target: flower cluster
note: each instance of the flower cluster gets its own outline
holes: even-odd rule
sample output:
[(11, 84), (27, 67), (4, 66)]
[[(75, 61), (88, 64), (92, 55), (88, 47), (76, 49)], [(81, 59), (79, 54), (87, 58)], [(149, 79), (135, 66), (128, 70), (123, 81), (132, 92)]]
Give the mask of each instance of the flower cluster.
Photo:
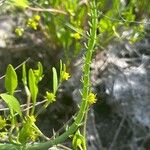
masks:
[(95, 103), (96, 103), (97, 99), (96, 98), (96, 94), (95, 94), (91, 92), (90, 92), (88, 96), (88, 101), (89, 105), (91, 105)]
[(81, 38), (80, 34), (78, 33), (72, 33), (71, 36), (72, 37), (77, 40), (80, 40)]
[(27, 22), (27, 26), (28, 26), (33, 29), (36, 30), (37, 30), (38, 26), (39, 26), (39, 22), (41, 18), (39, 15), (36, 15), (31, 18), (29, 18)]
[(45, 98), (47, 99), (49, 103), (52, 103), (56, 101), (56, 95), (55, 97), (54, 93), (48, 92), (47, 90)]
[(61, 76), (62, 80), (63, 81), (68, 80), (70, 78), (70, 74), (65, 71), (62, 71), (62, 78)]
[(24, 29), (20, 27), (17, 27), (15, 30), (15, 34), (20, 37), (23, 35), (24, 31)]

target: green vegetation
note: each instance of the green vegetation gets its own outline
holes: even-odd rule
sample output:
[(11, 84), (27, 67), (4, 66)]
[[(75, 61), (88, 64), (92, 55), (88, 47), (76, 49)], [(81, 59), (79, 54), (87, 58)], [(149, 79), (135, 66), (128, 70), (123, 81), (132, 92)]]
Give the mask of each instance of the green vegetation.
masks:
[[(50, 0), (52, 1), (44, 0), (35, 1), (19, 0), (7, 0), (6, 4), (21, 10), (24, 11), (31, 11), (33, 16), (27, 16), (25, 26), (21, 27), (16, 27), (15, 32), (18, 37), (23, 36), (28, 28), (34, 31), (38, 30), (42, 31), (48, 41), (52, 46), (57, 48), (61, 47), (64, 51), (66, 66), (60, 59), (60, 68), (59, 73), (54, 67), (52, 68), (53, 80), (52, 91), (45, 91), (44, 101), (39, 111), (35, 111), (38, 103), (39, 87), (40, 82), (44, 77), (42, 64), (38, 61), (37, 69), (26, 69), (26, 63), (22, 63), (22, 80), (27, 98), (25, 107), (22, 106), (21, 100), (17, 98), (15, 92), (18, 86), (18, 78), (15, 69), (12, 65), (8, 65), (5, 76), (5, 87), (6, 91), (4, 93), (0, 93), (0, 96), (7, 105), (9, 109), (9, 113), (7, 112), (5, 116), (6, 117), (0, 116), (0, 135), (1, 139), (4, 139), (4, 143), (0, 143), (0, 149), (3, 150), (46, 150), (52, 146), (61, 144), (68, 138), (72, 137), (72, 146), (74, 150), (87, 150), (86, 141), (86, 124), (89, 107), (96, 102), (96, 94), (92, 93), (90, 79), (90, 66), (95, 48), (97, 45), (101, 48), (105, 48), (111, 40), (127, 40), (132, 43), (142, 38), (145, 34), (144, 25), (144, 20), (149, 11), (142, 10), (147, 1), (141, 2), (135, 0), (129, 1), (129, 5), (118, 0), (114, 0), (109, 6), (109, 1), (103, 1), (96, 3), (95, 0), (85, 3), (83, 1), (73, 0), (75, 1), (69, 0), (64, 1), (58, 0)], [(72, 124), (68, 124), (68, 128), (62, 134), (58, 135), (57, 133), (50, 139), (43, 134), (36, 125), (36, 120), (39, 114), (50, 105), (55, 102), (57, 98), (56, 94), (62, 82), (69, 79), (71, 75), (67, 72), (66, 65), (68, 65), (73, 58), (77, 57), (83, 46), (80, 42), (86, 40), (85, 49), (86, 47), (86, 52), (84, 58), (83, 72), (82, 79), (83, 88), (81, 92), (82, 98), (80, 106)], [(124, 32), (132, 31), (128, 35), (124, 36)]]

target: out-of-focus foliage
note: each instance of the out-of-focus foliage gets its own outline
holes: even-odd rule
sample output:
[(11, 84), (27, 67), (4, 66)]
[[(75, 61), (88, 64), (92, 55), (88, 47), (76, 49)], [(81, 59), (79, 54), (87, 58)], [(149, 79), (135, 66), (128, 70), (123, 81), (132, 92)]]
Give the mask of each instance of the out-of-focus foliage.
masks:
[(107, 45), (109, 41), (115, 38), (115, 37), (119, 39), (120, 40), (127, 40), (132, 43), (137, 41), (141, 39), (145, 33), (144, 32), (144, 25), (148, 23), (148, 19), (150, 12), (150, 2), (147, 0), (143, 1), (133, 0), (125, 0), (119, 1), (121, 0), (115, 0), (108, 3), (108, 1), (104, 1), (104, 0), (100, 2), (99, 7), (101, 16), (100, 17), (99, 25), (100, 39), (101, 45)]
[[(66, 62), (70, 62), (73, 58), (77, 56), (82, 49), (81, 42), (86, 39), (84, 38), (85, 32), (89, 27), (87, 22), (88, 16), (89, 0), (67, 0), (63, 1), (59, 0), (19, 0), (21, 1), (13, 0), (6, 0), (5, 3), (8, 4), (7, 2), (11, 3), (20, 8), (27, 8), (22, 11), (27, 11), (25, 21), (26, 26), (17, 28), (15, 31), (18, 36), (22, 36), (24, 31), (27, 29), (38, 30), (42, 31), (46, 38), (49, 45), (55, 49), (63, 49)], [(106, 47), (111, 41), (116, 40), (126, 40), (133, 43), (139, 40), (144, 36), (145, 32), (145, 25), (148, 24), (148, 19), (150, 16), (150, 1), (148, 0), (100, 0), (102, 1), (97, 1), (99, 16), (98, 39), (98, 44), (101, 47)], [(12, 13), (15, 13), (14, 8)]]
[[(82, 48), (81, 43), (85, 38), (82, 36), (85, 35), (85, 31), (89, 28), (87, 21), (88, 17), (88, 13), (89, 1), (81, 0), (67, 0), (63, 1), (59, 0), (22, 0), (18, 1), (14, 0), (6, 0), (5, 3), (8, 4), (7, 2), (11, 3), (20, 8), (27, 8), (22, 10), (29, 12), (25, 19), (25, 27), (19, 27), (19, 29), (24, 28), (24, 31), (29, 28), (35, 30), (41, 30), (45, 36), (48, 44), (55, 49), (63, 49), (66, 62), (70, 62), (72, 59), (78, 55)], [(115, 40), (127, 40), (132, 43), (135, 42), (143, 37), (145, 33), (144, 31), (145, 24), (147, 24), (150, 13), (150, 4), (149, 0), (140, 1), (138, 0), (102, 0), (97, 2), (98, 6), (99, 16), (99, 22), (98, 33), (99, 35), (98, 40), (98, 44), (102, 47), (107, 46), (110, 41)], [(18, 26), (15, 31), (18, 36), (23, 36), (23, 30), (18, 30)]]
[(29, 6), (29, 4), (28, 0), (9, 0), (7, 1), (11, 3), (9, 4), (13, 4), (11, 5), (18, 7), (25, 8)]
[(44, 8), (52, 8), (63, 11), (67, 14), (59, 14), (46, 12), (42, 12), (41, 15), (41, 16), (43, 20), (42, 25), (42, 29), (44, 29), (46, 35), (50, 41), (51, 44), (56, 47), (63, 47), (66, 59), (68, 60), (73, 57), (76, 56), (81, 49), (80, 43), (79, 42), (82, 38), (82, 37), (78, 32), (79, 30), (81, 34), (86, 25), (87, 9), (87, 7), (85, 3), (84, 4), (80, 4), (80, 0), (73, 0), (75, 1), (69, 0), (64, 1), (58, 0), (41, 0), (36, 2), (33, 4), (38, 4), (37, 6)]

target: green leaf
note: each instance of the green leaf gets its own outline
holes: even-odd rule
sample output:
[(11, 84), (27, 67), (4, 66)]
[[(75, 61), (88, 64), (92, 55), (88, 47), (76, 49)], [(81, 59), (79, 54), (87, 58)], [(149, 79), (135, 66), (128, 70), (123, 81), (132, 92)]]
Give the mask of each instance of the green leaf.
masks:
[(21, 116), (22, 116), (22, 112), (21, 111), (19, 101), (12, 95), (8, 95), (10, 94), (2, 93), (4, 94), (0, 94), (1, 98), (5, 101), (9, 108), (10, 109), (14, 110), (16, 112)]
[(61, 77), (61, 73), (63, 68), (63, 64), (61, 58), (60, 61), (60, 75)]
[(32, 131), (31, 125), (27, 123), (24, 123), (22, 128), (19, 133), (18, 139), (20, 143), (25, 144), (29, 138), (30, 133), (31, 135), (31, 129)]
[(38, 88), (36, 82), (35, 76), (32, 69), (30, 69), (29, 72), (28, 76), (29, 80), (29, 89), (31, 94), (32, 100), (35, 105), (36, 101), (36, 100), (38, 92)]
[(29, 5), (29, 4), (28, 0), (10, 0), (9, 3), (17, 7), (23, 8), (27, 8)]
[(26, 71), (26, 67), (25, 62), (22, 67), (22, 79), (24, 86), (27, 85), (27, 78)]
[(54, 67), (52, 68), (53, 74), (53, 93), (55, 94), (57, 90), (58, 86), (58, 81), (57, 72), (55, 68)]
[(38, 66), (39, 74), (41, 77), (43, 74), (43, 67), (41, 63), (42, 62), (38, 62)]
[(6, 71), (5, 82), (5, 87), (7, 91), (10, 95), (13, 95), (14, 92), (17, 87), (18, 84), (17, 75), (15, 71), (15, 70), (11, 64), (9, 64)]
[(28, 141), (35, 141), (38, 137), (38, 136), (42, 134), (42, 133), (35, 124), (35, 120), (36, 121), (34, 117), (35, 116), (27, 116), (24, 121), (22, 129), (20, 130), (18, 138), (19, 142), (22, 142), (20, 143), (24, 144)]
[(5, 118), (2, 118), (2, 116), (0, 116), (0, 130), (4, 128), (5, 128), (6, 124), (7, 126)]

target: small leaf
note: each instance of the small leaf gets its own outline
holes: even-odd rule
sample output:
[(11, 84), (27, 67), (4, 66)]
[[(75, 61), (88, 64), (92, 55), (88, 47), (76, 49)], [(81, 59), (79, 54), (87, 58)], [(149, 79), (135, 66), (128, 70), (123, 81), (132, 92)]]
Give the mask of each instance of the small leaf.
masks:
[(6, 71), (5, 82), (5, 87), (7, 91), (10, 95), (13, 95), (14, 92), (17, 87), (18, 84), (17, 75), (15, 71), (15, 70), (11, 64), (9, 64)]
[(47, 102), (52, 103), (56, 101), (56, 96), (54, 95), (55, 94), (47, 91), (46, 90), (46, 94), (45, 98), (49, 101)]
[(35, 80), (36, 78), (36, 83), (40, 82), (42, 79), (44, 75), (43, 74), (43, 67), (41, 63), (39, 61), (38, 63), (38, 69), (36, 70), (34, 70)]
[(60, 75), (61, 77), (61, 73), (63, 68), (63, 64), (61, 58), (60, 61)]
[(28, 140), (31, 141), (35, 141), (41, 133), (38, 128), (35, 124), (35, 120), (36, 121), (34, 116), (27, 116), (24, 121), (22, 129), (20, 130), (18, 138), (19, 142), (22, 142), (20, 143), (25, 144)]
[(29, 138), (29, 136), (31, 133), (31, 125), (27, 123), (24, 123), (22, 128), (19, 133), (18, 139), (20, 143), (25, 144)]
[(5, 101), (9, 108), (13, 110), (19, 114), (21, 116), (22, 116), (22, 112), (21, 111), (19, 101), (12, 95), (8, 95), (10, 94), (2, 93), (4, 94), (0, 94), (1, 98)]
[(4, 128), (5, 128), (6, 124), (6, 121), (4, 117), (3, 119), (1, 115), (0, 118), (0, 130)]
[(38, 66), (39, 74), (41, 77), (43, 74), (43, 67), (41, 63), (42, 62), (38, 62)]
[(32, 100), (35, 105), (36, 101), (36, 100), (38, 92), (38, 88), (36, 82), (35, 76), (32, 69), (30, 69), (29, 72), (28, 76), (29, 80), (29, 87), (31, 94)]
[(53, 93), (55, 94), (57, 90), (58, 86), (58, 82), (57, 73), (56, 69), (54, 67), (52, 68), (53, 74)]

